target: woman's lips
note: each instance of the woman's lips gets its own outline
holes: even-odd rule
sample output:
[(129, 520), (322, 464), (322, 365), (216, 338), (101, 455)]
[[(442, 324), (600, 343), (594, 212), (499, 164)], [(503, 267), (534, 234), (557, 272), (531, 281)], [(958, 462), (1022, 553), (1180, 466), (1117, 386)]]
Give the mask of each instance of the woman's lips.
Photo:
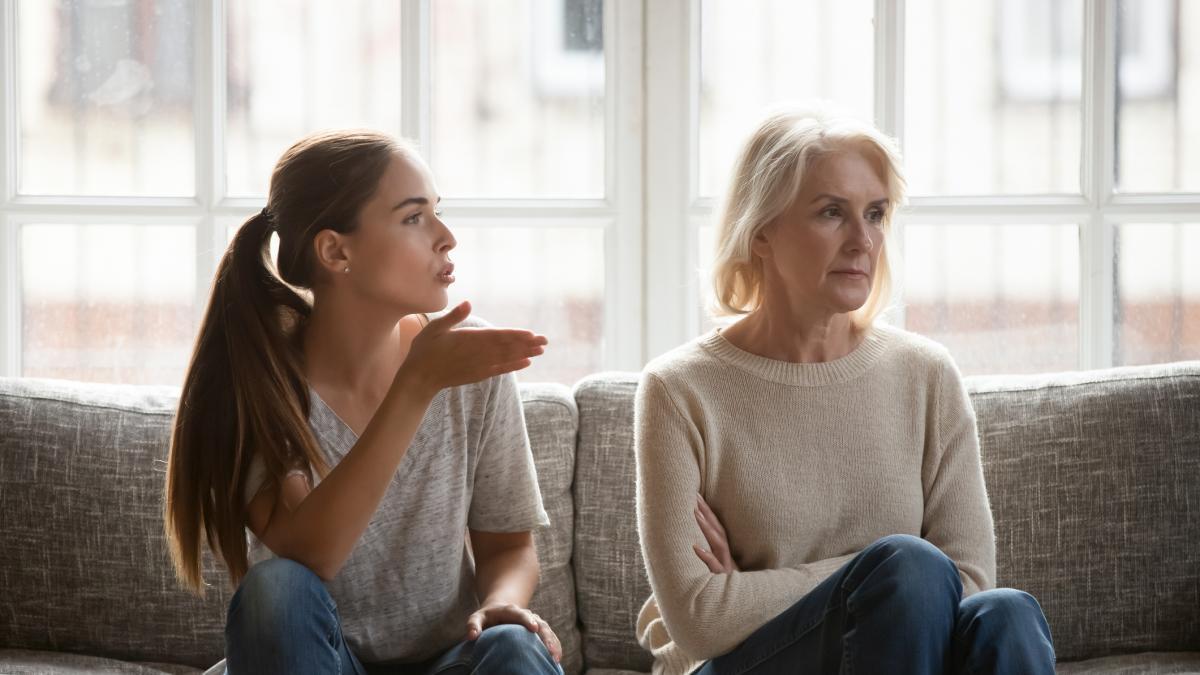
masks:
[(455, 268), (452, 263), (442, 270), (436, 277), (443, 283), (452, 283), (456, 280), (453, 274)]

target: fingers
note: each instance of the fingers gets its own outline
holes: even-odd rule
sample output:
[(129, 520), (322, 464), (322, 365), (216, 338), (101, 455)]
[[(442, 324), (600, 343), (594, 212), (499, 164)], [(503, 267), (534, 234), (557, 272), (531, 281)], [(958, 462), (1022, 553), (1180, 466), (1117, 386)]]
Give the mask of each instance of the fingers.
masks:
[(718, 560), (709, 552), (697, 545), (692, 545), (696, 554), (706, 565), (711, 573), (720, 574), (726, 572), (722, 568)]
[(719, 519), (711, 509), (702, 496), (698, 495), (698, 506), (707, 521), (721, 533), (723, 538), (725, 534), (725, 530)]
[(469, 315), (471, 310), (470, 302), (464, 300), (445, 314), (430, 321), (424, 330), (434, 332), (444, 332), (466, 319)]
[(560, 641), (548, 623), (539, 618), (538, 622), (540, 626), (538, 632), (539, 637), (550, 653), (555, 662), (561, 662), (562, 654), (562, 649)]
[(466, 640), (471, 641), (476, 640), (481, 634), (484, 628), (484, 623), (485, 619), (483, 611), (477, 611), (470, 616), (467, 623), (467, 631)]
[(715, 526), (698, 506), (695, 510), (694, 515), (701, 530), (710, 548), (715, 552), (724, 547), (724, 533)]

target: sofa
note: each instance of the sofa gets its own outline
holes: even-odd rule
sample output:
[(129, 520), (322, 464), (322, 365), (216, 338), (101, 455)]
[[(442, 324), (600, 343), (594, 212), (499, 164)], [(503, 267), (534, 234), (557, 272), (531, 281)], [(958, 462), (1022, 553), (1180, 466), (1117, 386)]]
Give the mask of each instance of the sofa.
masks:
[[(996, 525), (999, 584), (1028, 590), (1042, 602), (1057, 646), (1060, 673), (1200, 673), (1200, 362), (1045, 375), (967, 378), (977, 415), (985, 473)], [(221, 659), (223, 616), (230, 594), (227, 579), (210, 557), (204, 564), (210, 588), (201, 599), (179, 588), (165, 548), (161, 524), (162, 487), (171, 421), (179, 392), (175, 388), (92, 384), (30, 379), (0, 379), (0, 673), (197, 673)], [(565, 672), (613, 675), (649, 671), (652, 659), (637, 645), (632, 625), (649, 591), (636, 533), (632, 415), (637, 373), (602, 373), (575, 385), (523, 384), (522, 395), (543, 497), (553, 524), (535, 534), (543, 573), (532, 606), (554, 626), (564, 645)]]

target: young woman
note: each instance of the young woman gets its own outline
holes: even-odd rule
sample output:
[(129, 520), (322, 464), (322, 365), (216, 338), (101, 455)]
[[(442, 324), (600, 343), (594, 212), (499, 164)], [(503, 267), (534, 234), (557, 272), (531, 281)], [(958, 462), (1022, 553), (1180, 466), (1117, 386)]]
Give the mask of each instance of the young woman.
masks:
[[(513, 372), (527, 366), (546, 346), (545, 338), (523, 330), (499, 330), (470, 319), (467, 302), (430, 321), (425, 315), (445, 308), (454, 268), (448, 256), (456, 241), (440, 217), (438, 192), (428, 168), (411, 147), (385, 135), (362, 130), (311, 135), (288, 149), (274, 169), (266, 208), (243, 224), (221, 262), (182, 392), (171, 445), (166, 487), (165, 524), (177, 570), (188, 587), (201, 591), (201, 549), (206, 541), (239, 585), (228, 610), (225, 662), (231, 675), (282, 673), (559, 673), (560, 646), (550, 626), (526, 608), (540, 573), (530, 531), (549, 522), (542, 507)], [(271, 234), (278, 234), (277, 275), (268, 263)]]
[(944, 348), (926, 339), (876, 322), (890, 285), (886, 242), (892, 215), (903, 199), (903, 180), (894, 143), (869, 126), (842, 118), (791, 109), (771, 116), (751, 135), (738, 162), (720, 225), (714, 279), (722, 310), (743, 317), (650, 363), (643, 376), (636, 403), (639, 531), (653, 594), (642, 608), (637, 627), (640, 642), (655, 655), (655, 673), (972, 673), (1053, 674), (1054, 654), (1047, 623), (1035, 598), (1013, 589), (995, 589), (994, 532), (981, 466), (974, 413), (955, 365)]

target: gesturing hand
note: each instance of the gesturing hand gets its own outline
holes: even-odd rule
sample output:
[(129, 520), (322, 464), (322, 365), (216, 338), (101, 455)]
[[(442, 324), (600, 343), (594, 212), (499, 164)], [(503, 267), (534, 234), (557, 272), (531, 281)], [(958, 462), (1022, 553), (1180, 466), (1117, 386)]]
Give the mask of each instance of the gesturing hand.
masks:
[(708, 550), (696, 545), (693, 547), (696, 554), (708, 567), (713, 574), (725, 574), (738, 571), (738, 567), (732, 558), (725, 529), (720, 521), (703, 498), (698, 493), (695, 516), (701, 530), (709, 546)]
[(507, 624), (522, 625), (528, 630), (537, 634), (556, 662), (560, 662), (562, 655), (561, 643), (547, 622), (531, 611), (516, 605), (504, 603), (484, 606), (470, 616), (467, 623), (467, 640), (477, 640), (484, 630), (493, 626)]
[(414, 382), (432, 392), (448, 387), (472, 383), (530, 366), (532, 358), (543, 353), (547, 341), (545, 337), (526, 330), (485, 328), (453, 328), (469, 315), (472, 306), (467, 302), (462, 302), (444, 315), (429, 322), (413, 339), (408, 356), (400, 370)]

